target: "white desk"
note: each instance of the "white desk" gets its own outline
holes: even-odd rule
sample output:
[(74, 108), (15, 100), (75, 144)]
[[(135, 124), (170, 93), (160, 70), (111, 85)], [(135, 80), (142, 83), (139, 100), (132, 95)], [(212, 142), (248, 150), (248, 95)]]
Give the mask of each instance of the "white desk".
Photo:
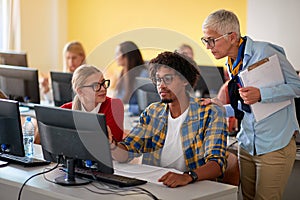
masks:
[[(111, 199), (152, 199), (144, 194), (124, 196), (119, 196), (115, 194), (103, 195), (92, 193), (83, 187), (87, 187), (100, 192), (96, 188), (91, 185), (66, 187), (51, 183), (47, 181), (41, 176), (37, 176), (29, 181), (24, 188), (21, 199), (26, 200), (32, 200), (51, 199), (56, 200), (60, 199), (69, 200), (90, 199), (88, 200)], [(160, 199), (185, 199), (183, 200), (192, 199), (203, 199), (208, 200), (212, 199), (217, 200), (233, 200), (237, 199), (237, 187), (233, 186), (210, 181), (202, 181), (182, 187), (174, 188), (169, 188), (162, 185), (151, 183), (150, 182), (144, 185), (139, 186), (149, 191)], [(6, 167), (0, 168), (0, 189), (1, 199), (10, 200), (17, 200), (19, 190), (23, 182), (32, 175), (42, 171), (45, 167), (26, 168), (15, 165), (11, 165)], [(45, 175), (48, 179), (52, 180), (62, 172), (55, 171)], [(134, 167), (127, 164), (115, 164), (116, 171), (129, 167)], [(147, 170), (146, 166), (137, 165), (136, 168), (142, 167)], [(37, 150), (36, 154), (40, 154), (39, 150)], [(55, 166), (52, 164), (46, 167)], [(152, 166), (150, 169), (153, 170)]]

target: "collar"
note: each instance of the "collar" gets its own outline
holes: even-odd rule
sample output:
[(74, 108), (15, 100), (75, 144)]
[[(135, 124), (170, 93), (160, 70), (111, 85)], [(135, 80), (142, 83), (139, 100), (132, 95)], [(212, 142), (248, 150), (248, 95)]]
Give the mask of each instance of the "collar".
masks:
[[(91, 113), (98, 113), (100, 109), (101, 105), (101, 103), (98, 103), (96, 107), (91, 111), (89, 112)], [(81, 104), (81, 111), (87, 112), (89, 111), (85, 111), (87, 110), (85, 109), (83, 104)]]

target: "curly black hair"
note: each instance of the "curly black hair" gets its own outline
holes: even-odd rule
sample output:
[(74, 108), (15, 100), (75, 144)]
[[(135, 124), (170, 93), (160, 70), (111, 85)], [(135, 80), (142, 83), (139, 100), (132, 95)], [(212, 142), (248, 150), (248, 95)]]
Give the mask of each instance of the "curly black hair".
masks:
[(152, 59), (149, 63), (150, 67), (150, 77), (153, 81), (154, 80), (156, 75), (157, 70), (162, 66), (169, 67), (175, 70), (179, 75), (184, 77), (189, 83), (191, 87), (194, 87), (200, 75), (199, 71), (197, 70), (197, 66), (195, 62), (190, 58), (184, 55), (180, 54), (176, 52), (171, 52), (165, 51), (167, 52), (160, 53), (157, 57)]

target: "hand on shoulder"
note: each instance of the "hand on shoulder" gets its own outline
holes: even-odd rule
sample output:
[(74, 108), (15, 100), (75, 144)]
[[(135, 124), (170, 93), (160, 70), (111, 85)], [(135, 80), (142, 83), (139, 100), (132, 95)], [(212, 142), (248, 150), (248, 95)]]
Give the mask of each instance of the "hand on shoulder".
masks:
[(220, 100), (216, 97), (214, 98), (201, 98), (201, 102), (200, 105), (206, 105), (215, 104), (221, 107), (223, 107), (223, 103), (220, 101), (222, 100)]

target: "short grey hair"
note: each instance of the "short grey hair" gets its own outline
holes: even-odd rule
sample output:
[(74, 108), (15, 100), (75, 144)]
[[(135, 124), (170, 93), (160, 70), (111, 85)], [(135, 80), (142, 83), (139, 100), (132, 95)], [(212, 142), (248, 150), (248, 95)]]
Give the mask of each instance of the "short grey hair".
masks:
[(240, 32), (240, 26), (238, 18), (233, 12), (222, 9), (220, 10), (218, 10), (210, 14), (204, 21), (202, 25), (202, 29), (209, 29), (215, 31), (220, 34), (222, 35), (227, 33), (234, 32), (237, 34), (237, 35), (239, 39), (241, 35)]

